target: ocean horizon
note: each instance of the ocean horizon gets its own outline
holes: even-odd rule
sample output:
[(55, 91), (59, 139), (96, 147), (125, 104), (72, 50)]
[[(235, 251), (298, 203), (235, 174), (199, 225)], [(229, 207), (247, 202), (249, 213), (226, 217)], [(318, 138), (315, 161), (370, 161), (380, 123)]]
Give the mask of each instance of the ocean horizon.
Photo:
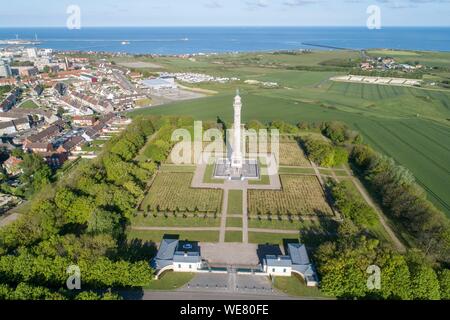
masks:
[(62, 27), (0, 27), (0, 40), (9, 40), (17, 38), (23, 40), (37, 40), (41, 43), (35, 46), (42, 48), (51, 48), (57, 50), (112, 52), (120, 52), (132, 54), (165, 54), (169, 55), (180, 54), (207, 53), (246, 52), (311, 49), (320, 50), (329, 50), (333, 48), (352, 49), (356, 50), (377, 48), (402, 50), (435, 51), (450, 51), (450, 27), (387, 27), (377, 30), (370, 30), (364, 27), (278, 27), (86, 27), (79, 30), (72, 30)]

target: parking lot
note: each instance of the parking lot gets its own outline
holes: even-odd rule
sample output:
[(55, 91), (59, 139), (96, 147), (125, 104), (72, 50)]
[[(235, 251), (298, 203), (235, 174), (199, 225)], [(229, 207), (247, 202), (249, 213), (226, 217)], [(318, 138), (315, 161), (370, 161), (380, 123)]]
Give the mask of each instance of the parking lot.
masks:
[(212, 274), (208, 273), (202, 274), (198, 274), (182, 289), (185, 291), (203, 291), (208, 290), (220, 292), (238, 292), (245, 293), (268, 294), (273, 294), (272, 284), (267, 276), (245, 275), (239, 275), (234, 272), (231, 272), (227, 274)]

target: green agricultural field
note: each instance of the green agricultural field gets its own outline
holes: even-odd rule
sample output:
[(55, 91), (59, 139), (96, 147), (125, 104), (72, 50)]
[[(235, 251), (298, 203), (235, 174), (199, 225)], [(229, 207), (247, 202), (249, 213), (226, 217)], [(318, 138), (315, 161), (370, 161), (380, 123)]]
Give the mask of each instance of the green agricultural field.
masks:
[(180, 212), (203, 213), (219, 213), (222, 201), (222, 191), (211, 189), (194, 189), (190, 187), (191, 182), (193, 177), (193, 173), (176, 173), (162, 172), (158, 174), (153, 183), (140, 207), (141, 211), (156, 212)]

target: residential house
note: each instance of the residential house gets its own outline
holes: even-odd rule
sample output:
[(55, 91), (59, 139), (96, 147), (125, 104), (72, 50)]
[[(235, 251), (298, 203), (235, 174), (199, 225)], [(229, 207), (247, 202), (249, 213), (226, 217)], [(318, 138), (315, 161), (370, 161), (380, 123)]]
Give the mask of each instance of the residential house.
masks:
[(151, 266), (157, 271), (157, 276), (168, 270), (172, 270), (176, 272), (197, 272), (205, 266), (200, 254), (200, 249), (197, 243), (182, 241), (175, 239), (163, 238), (156, 256), (151, 262)]
[(81, 136), (75, 136), (73, 137), (72, 137), (59, 146), (56, 151), (59, 153), (70, 153), (78, 146), (84, 142), (85, 142), (85, 139)]
[(16, 130), (19, 131), (29, 130), (31, 128), (30, 125), (30, 121), (28, 117), (24, 117), (12, 121), (15, 126)]
[(34, 142), (36, 143), (31, 143), (26, 145), (26, 150), (34, 153), (38, 153), (42, 154), (51, 152), (53, 151), (53, 147), (51, 143), (41, 142)]
[(0, 135), (7, 135), (12, 134), (17, 132), (16, 128), (13, 122), (11, 121), (7, 121), (5, 122), (0, 122)]
[(72, 123), (76, 126), (91, 126), (95, 125), (96, 121), (96, 118), (93, 116), (74, 116), (72, 119)]
[(21, 173), (22, 171), (21, 167), (20, 169), (20, 164), (24, 161), (14, 156), (10, 156), (2, 165), (5, 170), (9, 176), (15, 176)]
[(64, 127), (64, 123), (61, 119), (46, 129), (38, 133), (27, 138), (26, 137), (25, 144), (24, 142), (25, 147), (30, 144), (43, 141), (45, 140), (47, 141), (55, 137), (62, 131)]
[(68, 159), (68, 153), (48, 152), (42, 154), (48, 165), (53, 169), (57, 169), (61, 167)]

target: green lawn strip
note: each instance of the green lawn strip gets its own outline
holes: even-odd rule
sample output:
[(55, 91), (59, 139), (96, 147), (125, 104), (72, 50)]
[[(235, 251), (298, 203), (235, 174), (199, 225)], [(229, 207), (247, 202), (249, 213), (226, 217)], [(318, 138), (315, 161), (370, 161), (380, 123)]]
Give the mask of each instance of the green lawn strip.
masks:
[(139, 227), (216, 227), (220, 226), (220, 217), (215, 218), (209, 217), (205, 218), (197, 217), (198, 218), (190, 217), (178, 217), (168, 216), (170, 217), (159, 216), (155, 217), (152, 215), (145, 217), (141, 214), (131, 218), (131, 225)]
[(249, 228), (264, 229), (292, 230), (309, 229), (313, 227), (320, 227), (319, 222), (307, 220), (303, 221), (274, 220), (260, 219), (262, 220), (256, 219), (249, 219)]
[(228, 227), (237, 228), (241, 228), (243, 223), (242, 218), (229, 217), (228, 216), (226, 225), (227, 229)]
[(213, 178), (214, 170), (214, 164), (208, 164), (206, 168), (205, 173), (203, 178), (203, 182), (205, 183), (218, 184), (223, 184), (224, 182), (224, 180), (220, 179), (215, 179)]
[(292, 240), (298, 240), (298, 236), (295, 235), (285, 234), (263, 233), (253, 232), (249, 232), (248, 237), (249, 235), (249, 243), (260, 244), (283, 244), (283, 240), (287, 239)]
[(195, 172), (196, 167), (195, 166), (183, 165), (170, 165), (164, 164), (160, 166), (160, 171), (162, 172), (187, 173), (191, 173)]
[(31, 100), (28, 100), (18, 106), (21, 108), (26, 109), (38, 109), (39, 107), (35, 102)]
[(280, 167), (279, 170), (279, 174), (309, 174), (314, 175), (315, 173), (314, 169), (312, 168), (306, 168), (288, 167)]
[(189, 282), (195, 277), (195, 273), (183, 273), (168, 271), (163, 274), (160, 279), (154, 280), (148, 285), (143, 288), (149, 290), (162, 290), (160, 291), (169, 290), (175, 290), (181, 288)]
[(296, 275), (289, 277), (275, 277), (273, 283), (274, 287), (282, 292), (291, 296), (308, 297), (316, 297), (331, 298), (324, 295), (318, 288), (312, 287), (307, 287), (303, 279)]
[(150, 231), (130, 230), (128, 233), (128, 240), (138, 239), (151, 242), (159, 243), (164, 235), (179, 235), (179, 238), (183, 240), (205, 242), (219, 242), (219, 232), (213, 231)]
[(333, 171), (334, 170), (328, 169), (319, 169), (319, 172), (324, 175), (332, 175)]
[(240, 243), (241, 243), (243, 238), (242, 237), (242, 232), (240, 231), (227, 231), (225, 235), (225, 242)]
[(243, 191), (241, 190), (230, 190), (228, 194), (228, 204), (227, 213), (230, 214), (242, 214), (243, 195)]

